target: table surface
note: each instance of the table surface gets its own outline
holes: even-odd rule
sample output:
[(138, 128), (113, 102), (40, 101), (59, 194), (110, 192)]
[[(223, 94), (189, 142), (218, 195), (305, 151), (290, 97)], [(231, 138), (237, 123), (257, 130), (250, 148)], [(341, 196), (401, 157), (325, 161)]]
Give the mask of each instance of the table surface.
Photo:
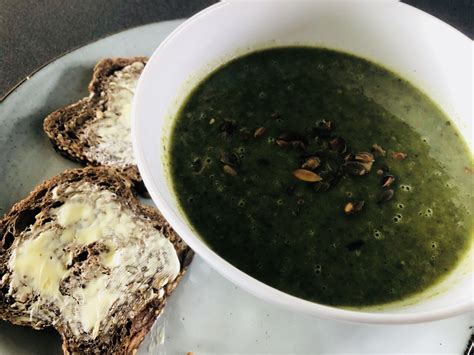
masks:
[[(0, 5), (0, 101), (29, 75), (55, 58), (73, 49), (119, 31), (149, 23), (187, 17), (212, 4), (215, 0), (86, 0), (77, 1), (67, 0), (1, 0)], [(429, 13), (450, 24), (470, 37), (474, 38), (474, 0), (405, 0), (403, 1)]]

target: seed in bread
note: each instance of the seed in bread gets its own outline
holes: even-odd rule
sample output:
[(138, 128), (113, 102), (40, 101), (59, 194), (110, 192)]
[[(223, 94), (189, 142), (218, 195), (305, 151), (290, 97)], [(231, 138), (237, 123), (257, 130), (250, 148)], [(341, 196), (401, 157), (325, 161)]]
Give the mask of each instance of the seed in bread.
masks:
[(64, 353), (127, 353), (136, 349), (162, 309), (166, 298), (176, 286), (193, 254), (167, 224), (163, 217), (155, 209), (140, 204), (130, 190), (131, 182), (113, 169), (91, 168), (69, 170), (40, 185), (24, 200), (15, 205), (12, 209), (0, 222), (0, 317), (15, 324), (28, 325), (38, 329), (52, 325), (62, 334)]

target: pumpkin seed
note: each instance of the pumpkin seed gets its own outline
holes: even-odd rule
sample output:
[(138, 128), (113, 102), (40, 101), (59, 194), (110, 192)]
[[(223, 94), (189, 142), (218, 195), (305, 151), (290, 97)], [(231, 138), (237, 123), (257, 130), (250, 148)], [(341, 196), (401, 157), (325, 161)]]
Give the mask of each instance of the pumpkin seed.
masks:
[(296, 169), (293, 173), (294, 176), (298, 179), (302, 181), (309, 182), (317, 182), (322, 180), (322, 178), (317, 174), (309, 170), (303, 169)]
[(364, 200), (360, 200), (362, 201), (349, 202), (345, 204), (344, 209), (344, 213), (347, 215), (352, 215), (358, 213), (363, 209), (365, 202)]

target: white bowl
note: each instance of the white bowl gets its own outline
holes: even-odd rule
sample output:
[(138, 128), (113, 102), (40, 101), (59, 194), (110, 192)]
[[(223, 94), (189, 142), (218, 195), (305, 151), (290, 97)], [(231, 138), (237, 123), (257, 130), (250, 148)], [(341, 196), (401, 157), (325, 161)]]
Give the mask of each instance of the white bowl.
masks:
[(261, 298), (302, 312), (335, 319), (371, 323), (409, 323), (435, 320), (452, 316), (474, 309), (473, 286), (472, 250), (455, 271), (443, 282), (410, 299), (384, 306), (355, 309), (347, 309), (325, 306), (294, 297), (266, 285), (240, 271), (211, 250), (189, 224), (177, 202), (167, 169), (166, 154), (172, 121), (193, 86), (219, 65), (238, 55), (260, 48), (292, 44), (309, 44), (342, 50), (371, 60), (393, 70), (426, 92), (453, 120), (463, 134), (471, 150), (473, 146), (472, 111), (472, 41), (441, 21), (407, 5), (393, 1), (377, 2), (268, 1), (255, 2), (233, 1), (216, 4), (195, 15), (175, 30), (157, 49), (148, 63), (140, 79), (134, 100), (132, 132), (134, 148), (140, 172), (153, 200), (169, 222), (190, 247), (220, 273), (238, 285)]

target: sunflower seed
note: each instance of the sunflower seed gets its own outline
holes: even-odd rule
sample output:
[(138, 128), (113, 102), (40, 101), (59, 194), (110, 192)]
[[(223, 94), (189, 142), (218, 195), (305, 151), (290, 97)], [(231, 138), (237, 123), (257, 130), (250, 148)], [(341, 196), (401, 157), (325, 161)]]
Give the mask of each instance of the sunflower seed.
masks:
[(365, 170), (368, 172), (371, 170), (374, 160), (375, 160), (373, 155), (371, 153), (365, 152), (360, 152), (355, 155), (354, 159), (362, 164), (363, 164)]
[(395, 181), (395, 177), (392, 175), (386, 175), (382, 177), (382, 187), (386, 188), (391, 186), (394, 181)]
[(359, 152), (355, 155), (354, 159), (357, 161), (364, 163), (373, 163), (375, 159), (374, 158), (373, 154), (372, 154), (368, 152)]
[(377, 202), (380, 204), (389, 201), (394, 195), (394, 190), (392, 189), (388, 189), (381, 193)]

